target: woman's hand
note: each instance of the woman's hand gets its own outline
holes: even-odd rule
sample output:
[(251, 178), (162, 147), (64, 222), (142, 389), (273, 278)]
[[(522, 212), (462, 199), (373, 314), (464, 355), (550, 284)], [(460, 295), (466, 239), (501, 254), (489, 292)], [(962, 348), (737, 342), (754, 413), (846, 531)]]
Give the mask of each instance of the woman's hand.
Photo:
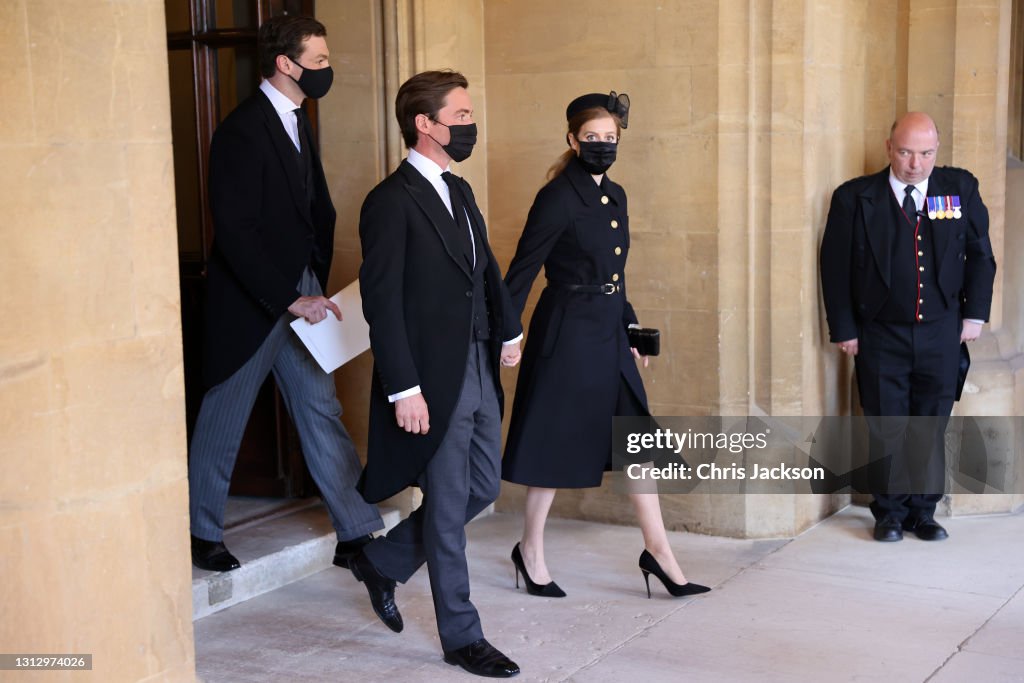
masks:
[(649, 356), (641, 356), (638, 351), (635, 347), (631, 347), (631, 351), (635, 359), (640, 360), (642, 359), (644, 368), (647, 368), (649, 364)]

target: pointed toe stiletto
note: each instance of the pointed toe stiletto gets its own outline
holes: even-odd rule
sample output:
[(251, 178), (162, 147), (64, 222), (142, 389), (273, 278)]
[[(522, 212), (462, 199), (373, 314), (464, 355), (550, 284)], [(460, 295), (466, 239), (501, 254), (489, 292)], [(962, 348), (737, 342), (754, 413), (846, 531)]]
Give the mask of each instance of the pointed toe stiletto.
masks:
[(674, 597), (681, 597), (709, 592), (712, 588), (691, 582), (678, 584), (670, 579), (654, 557), (645, 549), (639, 557), (639, 566), (645, 579), (648, 599), (652, 598), (649, 582), (649, 575), (653, 574), (661, 581), (668, 593)]
[(546, 584), (540, 585), (533, 581), (527, 571), (520, 550), (519, 543), (517, 543), (511, 553), (511, 558), (516, 570), (516, 588), (519, 589), (519, 574), (522, 573), (528, 594), (544, 597), (557, 598), (565, 597), (566, 593), (553, 581)]

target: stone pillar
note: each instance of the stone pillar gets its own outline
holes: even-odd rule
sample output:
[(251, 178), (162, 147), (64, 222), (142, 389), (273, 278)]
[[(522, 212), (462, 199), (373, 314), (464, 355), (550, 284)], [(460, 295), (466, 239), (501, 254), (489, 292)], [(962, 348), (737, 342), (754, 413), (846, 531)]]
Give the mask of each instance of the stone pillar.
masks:
[(194, 676), (189, 553), (184, 399), (169, 94), (164, 7), (161, 1), (11, 0), (0, 5), (0, 59), (4, 97), (0, 101), (0, 211), (4, 244), (2, 255), (4, 327), (0, 334), (0, 457), (5, 475), (0, 480), (1, 605), (0, 642), (7, 653), (92, 653), (94, 680), (191, 680)]

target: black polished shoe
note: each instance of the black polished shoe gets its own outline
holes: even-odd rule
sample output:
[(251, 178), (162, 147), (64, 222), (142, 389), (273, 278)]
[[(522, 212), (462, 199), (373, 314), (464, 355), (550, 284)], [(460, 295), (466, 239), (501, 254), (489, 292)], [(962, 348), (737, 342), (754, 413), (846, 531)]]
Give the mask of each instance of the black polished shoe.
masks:
[(494, 647), (486, 639), (482, 638), (472, 643), (453, 651), (444, 653), (444, 661), (452, 665), (458, 665), (471, 674), (484, 677), (509, 678), (518, 675), (520, 671), (519, 666), (505, 655)]
[(900, 521), (891, 516), (887, 515), (876, 521), (873, 533), (874, 540), (882, 542), (894, 542), (903, 540), (903, 529)]
[(902, 530), (913, 532), (920, 540), (929, 541), (936, 541), (948, 539), (948, 533), (932, 516), (904, 520), (902, 526)]
[(370, 535), (366, 535), (345, 541), (341, 541), (337, 543), (333, 563), (337, 567), (349, 568), (349, 562), (354, 555), (374, 538)]
[(712, 588), (691, 582), (678, 584), (668, 577), (655, 558), (645, 548), (639, 559), (639, 566), (645, 579), (648, 598), (652, 598), (649, 583), (649, 575), (653, 573), (662, 583), (672, 597), (681, 597), (709, 592)]
[(349, 568), (356, 579), (364, 584), (368, 592), (373, 609), (382, 622), (390, 629), (397, 633), (402, 631), (404, 627), (403, 620), (394, 599), (396, 584), (395, 580), (383, 576), (366, 556), (363, 551), (359, 551), (349, 559)]
[(519, 574), (522, 573), (528, 594), (545, 597), (558, 598), (565, 597), (566, 593), (553, 581), (542, 585), (535, 583), (531, 578), (526, 569), (520, 550), (520, 545), (518, 542), (513, 549), (511, 555), (511, 559), (514, 565), (516, 572), (516, 587), (518, 590), (519, 584)]
[(223, 542), (208, 541), (191, 535), (191, 551), (192, 563), (198, 568), (210, 571), (224, 572), (239, 568), (240, 563), (227, 549)]

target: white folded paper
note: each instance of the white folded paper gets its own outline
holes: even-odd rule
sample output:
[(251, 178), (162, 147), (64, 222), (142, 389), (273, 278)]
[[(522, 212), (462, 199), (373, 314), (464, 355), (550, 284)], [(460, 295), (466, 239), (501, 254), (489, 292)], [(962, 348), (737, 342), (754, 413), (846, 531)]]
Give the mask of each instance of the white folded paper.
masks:
[(328, 311), (327, 318), (315, 324), (311, 324), (303, 318), (299, 318), (292, 322), (291, 326), (314, 358), (327, 374), (369, 349), (369, 327), (363, 316), (359, 283), (357, 279), (329, 299), (339, 306), (343, 318), (339, 322), (332, 312)]

